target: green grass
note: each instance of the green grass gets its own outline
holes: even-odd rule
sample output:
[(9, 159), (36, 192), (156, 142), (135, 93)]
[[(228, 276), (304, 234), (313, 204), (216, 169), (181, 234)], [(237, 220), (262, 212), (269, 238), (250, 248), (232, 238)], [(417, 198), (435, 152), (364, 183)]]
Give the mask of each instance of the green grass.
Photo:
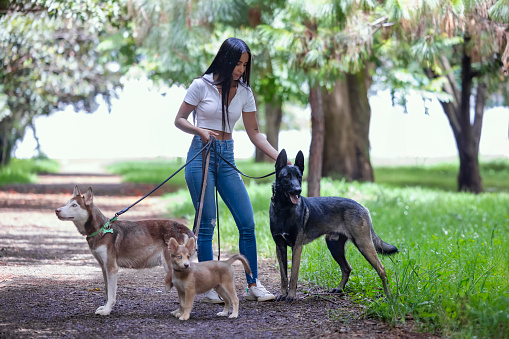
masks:
[[(182, 167), (186, 162), (180, 158), (176, 160), (162, 160), (164, 159), (149, 161), (132, 161), (115, 163), (107, 167), (108, 171), (114, 174), (121, 175), (124, 182), (139, 183), (152, 184), (155, 186), (165, 180)], [(165, 184), (167, 185), (171, 185), (177, 188), (181, 188), (186, 187), (184, 175), (184, 168)]]
[[(422, 331), (428, 331), (452, 338), (509, 338), (509, 163), (506, 159), (482, 164), (483, 183), (492, 192), (477, 195), (455, 192), (457, 165), (444, 164), (422, 167), (375, 168), (377, 183), (350, 183), (326, 179), (322, 180), (321, 191), (323, 196), (331, 195), (353, 198), (370, 209), (375, 230), (383, 240), (397, 246), (401, 253), (388, 257), (380, 257), (388, 273), (393, 298), (383, 296), (379, 277), (354, 246), (348, 244), (347, 257), (353, 269), (346, 291), (356, 302), (363, 304), (367, 315), (395, 324), (413, 319)], [(341, 277), (341, 271), (327, 250), (324, 239), (322, 238), (304, 247), (299, 279), (301, 288), (305, 282), (326, 288), (337, 287)], [(270, 234), (268, 213), (271, 194), (272, 176), (268, 182), (259, 184), (251, 183), (246, 185), (254, 208), (259, 256), (275, 258), (275, 247)], [(225, 205), (220, 203), (221, 250), (238, 252), (238, 232), (232, 218)], [(168, 196), (169, 211), (173, 217), (186, 217), (192, 223), (194, 211), (184, 183), (184, 189)], [(270, 164), (263, 165), (254, 173), (253, 166), (247, 162), (241, 170), (250, 175), (259, 175), (271, 172), (274, 167)]]
[[(457, 191), (457, 178), (459, 167), (458, 163), (438, 163), (440, 164), (412, 166), (380, 166), (374, 168), (375, 182), (385, 184), (394, 187), (416, 187), (414, 186), (433, 188), (454, 192)], [(501, 159), (497, 160), (480, 162), (480, 170), (484, 188), (486, 192), (509, 192), (509, 182), (507, 179), (509, 175), (509, 159)]]
[(0, 185), (4, 185), (14, 183), (31, 183), (37, 181), (37, 173), (54, 173), (59, 171), (60, 165), (57, 161), (49, 159), (12, 159), (8, 165), (4, 167), (0, 167)]
[[(388, 188), (373, 184), (349, 184), (346, 192), (342, 183), (328, 182), (327, 188), (323, 190), (323, 195), (340, 195), (354, 197), (370, 209), (375, 229), (382, 239), (399, 247), (400, 254), (390, 257), (381, 257), (387, 270), (394, 297), (390, 299), (381, 296), (381, 283), (376, 273), (353, 246), (349, 246), (347, 252), (348, 259), (354, 270), (347, 288), (350, 294), (361, 303), (368, 306), (367, 313), (393, 323), (402, 322), (409, 318), (415, 319), (423, 330), (437, 332), (453, 337), (506, 338), (509, 334), (509, 253), (506, 248), (509, 243), (509, 193), (477, 195), (411, 188)], [(322, 240), (312, 243), (305, 250), (301, 276), (311, 282), (321, 286), (334, 287), (340, 279), (341, 273)]]

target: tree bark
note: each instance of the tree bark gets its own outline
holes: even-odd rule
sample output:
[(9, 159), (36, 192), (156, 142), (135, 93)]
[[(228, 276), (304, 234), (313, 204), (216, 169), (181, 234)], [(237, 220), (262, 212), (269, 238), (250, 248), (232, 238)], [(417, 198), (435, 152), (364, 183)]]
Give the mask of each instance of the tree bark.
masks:
[(370, 71), (366, 68), (355, 74), (345, 74), (344, 78), (337, 81), (332, 92), (323, 92), (323, 106), (325, 121), (324, 151), (322, 175), (334, 178), (344, 178), (348, 181), (374, 181), (373, 170), (370, 160), (369, 128), (371, 112), (367, 94), (371, 82)]
[[(282, 118), (282, 103), (278, 102), (279, 103), (265, 103), (265, 131), (268, 142), (278, 151), (279, 134)], [(273, 160), (262, 152), (256, 148), (255, 162), (272, 162)]]
[(461, 88), (457, 84), (453, 76), (452, 69), (447, 59), (442, 58), (442, 65), (446, 74), (448, 74), (448, 83), (444, 86), (444, 90), (453, 96), (454, 101), (449, 103), (445, 102), (440, 102), (452, 128), (457, 146), (460, 163), (457, 181), (459, 191), (466, 191), (475, 193), (479, 193), (483, 192), (482, 179), (481, 179), (478, 155), (483, 118), (487, 95), (487, 86), (479, 80), (476, 90), (474, 116), (474, 120), (471, 124), (471, 107), (470, 102), (472, 94), (474, 74), (472, 67), (472, 61), (465, 48), (469, 38), (465, 38), (464, 47), (461, 63)]
[(310, 89), (309, 98), (311, 109), (312, 136), (310, 148), (310, 154), (308, 164), (308, 197), (316, 197), (320, 196), (320, 183), (322, 175), (322, 167), (324, 143), (324, 115), (322, 101), (322, 92), (321, 87), (317, 86)]

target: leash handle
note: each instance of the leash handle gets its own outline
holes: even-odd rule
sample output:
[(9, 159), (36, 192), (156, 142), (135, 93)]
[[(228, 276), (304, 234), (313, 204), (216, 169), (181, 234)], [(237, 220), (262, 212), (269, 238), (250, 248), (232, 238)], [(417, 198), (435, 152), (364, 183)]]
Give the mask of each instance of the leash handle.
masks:
[(214, 147), (215, 166), (214, 170), (216, 209), (216, 222), (218, 233), (218, 260), (220, 260), (220, 242), (219, 219), (218, 194), (217, 185), (217, 164), (218, 166), (217, 159), (218, 156), (217, 151), (217, 143), (214, 137), (211, 135), (210, 146), (205, 150), (201, 151), (203, 156), (202, 157), (202, 180), (199, 197), (198, 203), (194, 220), (193, 232), (198, 239), (199, 230), (200, 226), (204, 200), (207, 183), (208, 174), (210, 162), (210, 158), (211, 148)]
[(202, 153), (202, 180), (199, 197), (198, 204), (196, 207), (196, 211), (193, 228), (193, 232), (197, 238), (198, 236), (199, 230), (202, 212), (205, 193), (207, 182), (208, 171), (210, 160), (210, 156), (211, 146), (215, 139), (213, 136), (207, 144), (208, 147), (206, 147), (199, 152), (198, 154)]
[(219, 212), (218, 191), (217, 187), (218, 173), (218, 161), (217, 142), (212, 145), (214, 146), (215, 162), (215, 190), (216, 210), (216, 220), (218, 239), (218, 262), (220, 259), (220, 229), (219, 224), (220, 226), (219, 220), (220, 220), (219, 216)]

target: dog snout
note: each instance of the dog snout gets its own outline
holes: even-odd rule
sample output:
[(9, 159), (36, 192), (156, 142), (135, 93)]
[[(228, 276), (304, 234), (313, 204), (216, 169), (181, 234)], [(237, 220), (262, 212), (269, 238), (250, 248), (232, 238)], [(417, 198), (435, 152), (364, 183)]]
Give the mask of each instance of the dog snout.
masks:
[(188, 263), (184, 263), (184, 267), (187, 268), (191, 265)]
[(299, 186), (295, 186), (291, 191), (290, 193), (294, 195), (299, 195), (299, 197), (302, 191), (302, 189), (300, 185)]
[(61, 211), (61, 208), (59, 208), (55, 210), (56, 215), (59, 215)]

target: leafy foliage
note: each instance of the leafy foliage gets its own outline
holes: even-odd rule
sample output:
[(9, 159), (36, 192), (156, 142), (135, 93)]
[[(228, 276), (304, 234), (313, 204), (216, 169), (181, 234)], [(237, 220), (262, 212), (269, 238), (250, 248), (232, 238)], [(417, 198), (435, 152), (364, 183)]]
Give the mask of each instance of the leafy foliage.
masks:
[[(461, 83), (461, 60), (463, 53), (463, 45), (466, 45), (467, 53), (472, 59), (476, 81), (487, 83), (489, 95), (488, 104), (495, 105), (505, 105), (509, 97), (507, 90), (507, 78), (503, 76), (509, 66), (509, 34), (507, 30), (509, 20), (504, 19), (507, 0), (491, 1), (470, 1), (453, 0), (444, 2), (430, 1), (419, 2), (414, 6), (409, 6), (397, 1), (390, 1), (385, 3), (383, 10), (394, 25), (388, 26), (383, 32), (384, 37), (375, 48), (380, 52), (382, 69), (378, 71), (388, 75), (375, 77), (375, 82), (378, 86), (390, 88), (397, 98), (393, 102), (406, 105), (406, 95), (416, 91), (424, 97), (437, 96), (440, 101), (449, 103), (453, 98), (444, 89), (447, 76), (452, 75), (457, 83)], [(392, 77), (396, 73), (407, 73), (412, 80), (403, 82), (397, 77)], [(431, 81), (426, 80), (426, 69), (431, 70), (437, 77)]]
[(109, 23), (121, 20), (122, 11), (119, 1), (90, 1), (36, 0), (28, 3), (21, 1), (11, 1), (5, 12), (0, 18), (0, 58), (4, 61), (0, 73), (0, 129), (2, 136), (0, 140), (1, 164), (7, 163), (12, 149), (19, 138), (23, 137), (25, 129), (32, 124), (34, 117), (48, 114), (67, 105), (72, 105), (76, 111), (92, 112), (98, 108), (98, 96), (108, 103), (116, 93), (116, 87), (120, 86), (120, 74), (108, 49), (98, 49), (102, 37), (115, 28)]
[(0, 185), (19, 183), (29, 183), (36, 182), (38, 172), (39, 173), (56, 173), (59, 171), (60, 165), (57, 161), (49, 159), (40, 158), (38, 159), (13, 159), (7, 166), (0, 168)]

